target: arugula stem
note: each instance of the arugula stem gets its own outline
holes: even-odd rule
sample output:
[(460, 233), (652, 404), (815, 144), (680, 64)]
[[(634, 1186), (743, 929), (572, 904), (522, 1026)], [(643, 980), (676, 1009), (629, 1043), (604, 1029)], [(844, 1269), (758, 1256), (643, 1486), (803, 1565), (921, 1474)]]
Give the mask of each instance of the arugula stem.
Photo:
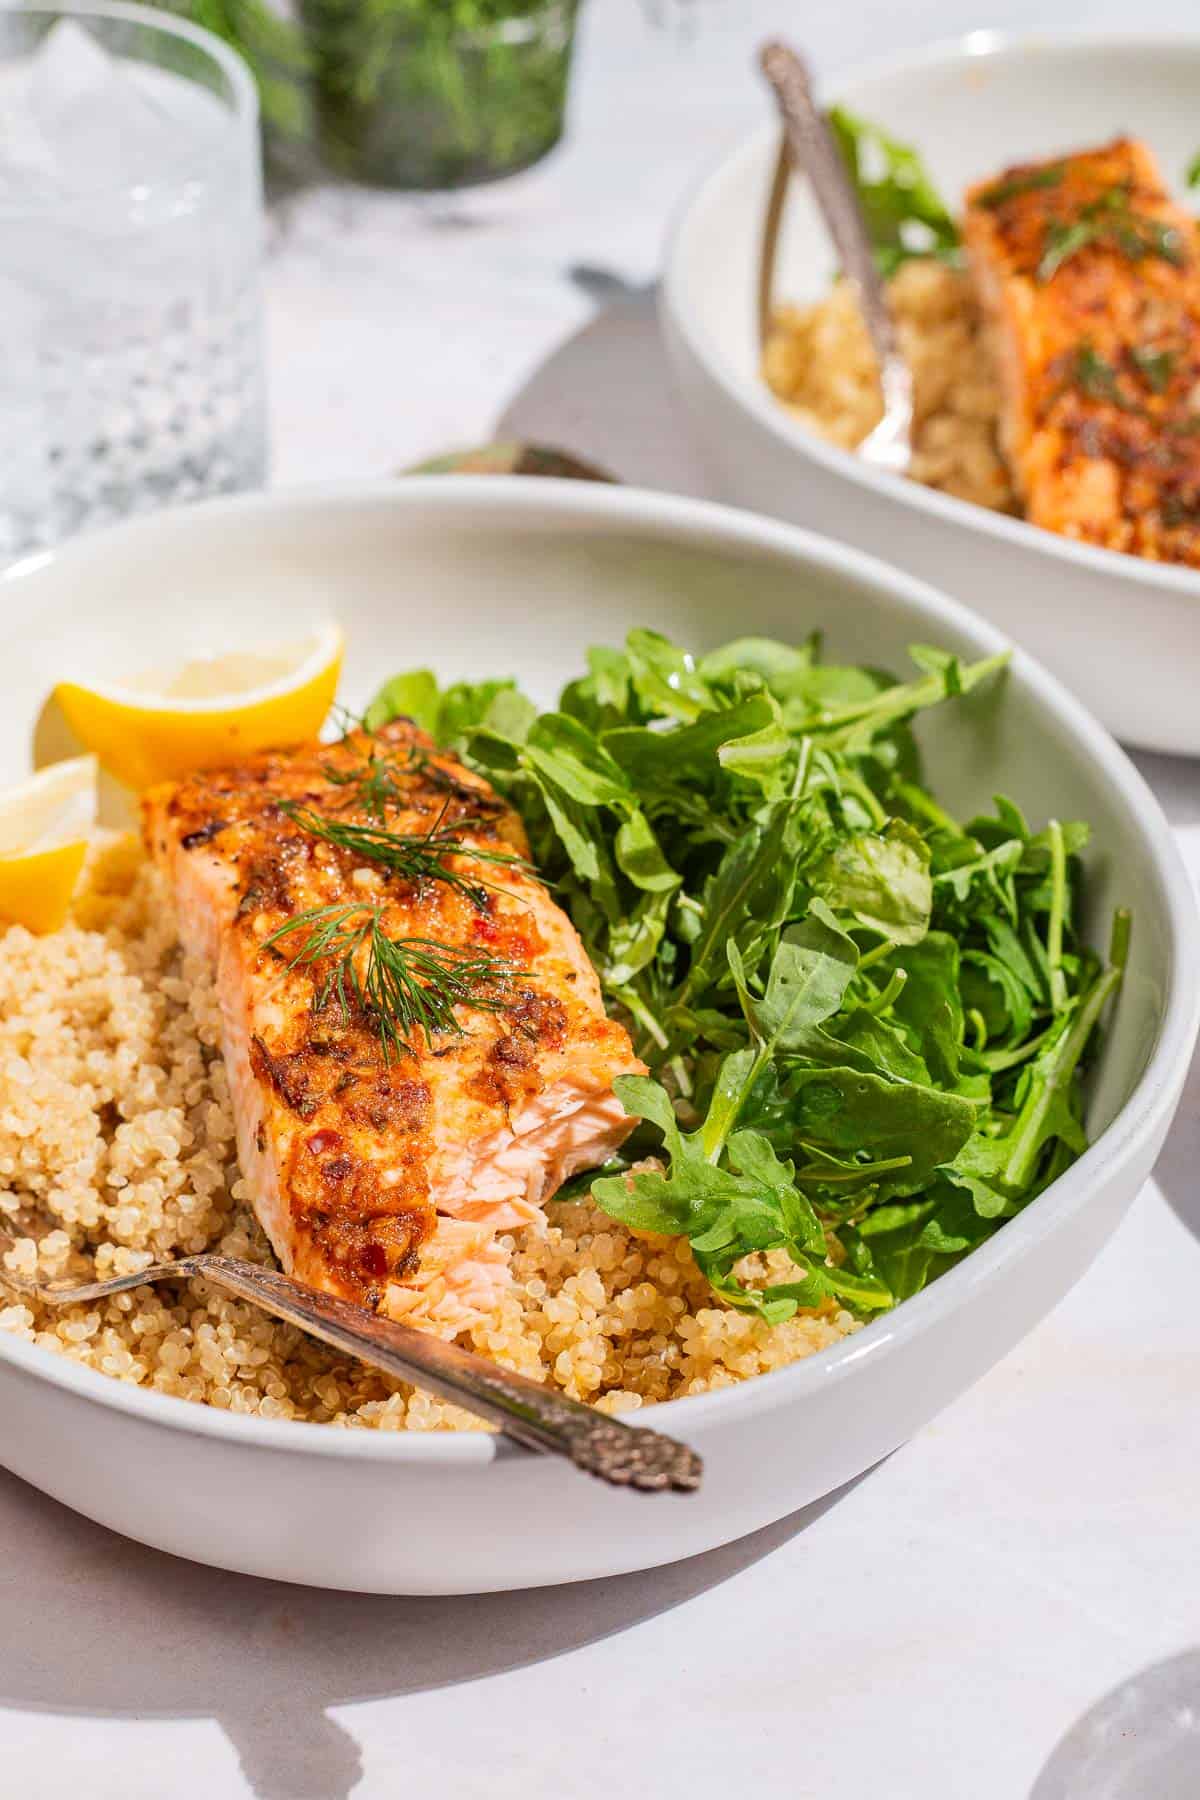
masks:
[(1084, 997), (1070, 1025), (1064, 1030), (1058, 1054), (1042, 1085), (1024, 1109), (1016, 1127), (1016, 1139), (1005, 1166), (1005, 1182), (1019, 1191), (1032, 1183), (1041, 1146), (1043, 1125), (1056, 1100), (1069, 1083), (1089, 1038), (1107, 1002), (1122, 983), (1123, 966), (1111, 963), (1098, 976)]
[(886, 1010), (898, 999), (908, 979), (907, 970), (898, 967), (892, 974), (884, 988), (878, 991), (875, 997), (863, 1005), (862, 1010), (870, 1015), (875, 1016)]
[(1061, 1012), (1067, 1004), (1068, 995), (1062, 965), (1063, 927), (1067, 900), (1065, 847), (1062, 827), (1058, 820), (1052, 818), (1046, 827), (1050, 847), (1052, 891), (1047, 933), (1047, 954), (1051, 1005), (1056, 1013)]
[(614, 991), (614, 998), (631, 1014), (654, 1044), (661, 1050), (668, 1050), (670, 1041), (652, 1011), (632, 988), (622, 988)]
[(844, 771), (839, 775), (839, 787), (841, 791), (854, 794), (863, 804), (870, 815), (873, 824), (878, 828), (885, 827), (887, 820), (887, 814), (870, 787), (859, 777)]
[[(939, 672), (913, 681), (886, 688), (869, 699), (849, 705), (834, 711), (821, 713), (808, 724), (808, 728), (823, 734), (870, 717), (879, 721), (898, 719), (935, 703), (946, 694), (945, 676)], [(1008, 652), (1002, 652), (962, 669), (962, 684), (964, 691), (1006, 666), (1011, 658)]]
[(1027, 1060), (1041, 1049), (1057, 1028), (1056, 1024), (1051, 1024), (1040, 1033), (1019, 1046), (1008, 1051), (981, 1052), (987, 1071), (992, 1074), (1004, 1072)]
[(894, 790), (898, 798), (902, 800), (913, 814), (940, 829), (959, 837), (964, 835), (959, 823), (937, 803), (932, 796), (914, 784), (906, 781), (899, 780), (894, 783)]
[(802, 797), (806, 788), (811, 765), (813, 741), (809, 735), (803, 735), (800, 740), (796, 771), (792, 788), (792, 799), (797, 800)]
[(874, 964), (882, 960), (896, 950), (898, 946), (894, 940), (886, 939), (871, 950), (861, 955), (857, 966), (860, 973)]
[(694, 1091), (692, 1079), (685, 1060), (681, 1053), (673, 1057), (668, 1065), (675, 1080), (681, 1096), (686, 1099), (691, 1099)]

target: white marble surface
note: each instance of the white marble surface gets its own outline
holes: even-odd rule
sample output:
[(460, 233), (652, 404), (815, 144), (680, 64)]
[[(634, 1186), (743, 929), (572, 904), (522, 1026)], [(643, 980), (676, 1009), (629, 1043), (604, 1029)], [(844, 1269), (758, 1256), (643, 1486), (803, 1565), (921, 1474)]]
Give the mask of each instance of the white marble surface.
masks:
[[(1034, 1336), (914, 1442), (841, 1495), (748, 1541), (673, 1569), (569, 1590), (445, 1602), (326, 1596), (206, 1571), (117, 1540), (0, 1473), (0, 1792), (27, 1800), (242, 1800), (370, 1800), (435, 1793), (447, 1800), (582, 1800), (620, 1789), (636, 1800), (737, 1793), (839, 1800), (1194, 1800), (1200, 1786), (1200, 1621), (1195, 1584), (1200, 1421), (1200, 1079), (1195, 1080), (1158, 1175), (1090, 1275)], [(633, 0), (590, 0), (570, 144), (542, 169), (484, 193), (428, 203), (327, 193), (307, 196), (276, 222), (269, 286), (276, 480), (376, 474), (449, 446), (516, 431), (589, 452), (628, 478), (703, 492), (671, 403), (653, 329), (651, 293), (664, 223), (695, 170), (757, 115), (749, 53), (763, 31), (790, 26), (828, 66), (982, 22), (954, 0), (797, 5), (790, 0), (695, 0), (700, 27), (689, 45), (648, 33)], [(1142, 759), (1200, 871), (1200, 766)], [(1047, 24), (1041, 0), (992, 0), (987, 24)], [(1128, 6), (1092, 0), (1090, 19), (1127, 25)], [(1180, 1), (1141, 9), (1165, 26), (1188, 21)]]

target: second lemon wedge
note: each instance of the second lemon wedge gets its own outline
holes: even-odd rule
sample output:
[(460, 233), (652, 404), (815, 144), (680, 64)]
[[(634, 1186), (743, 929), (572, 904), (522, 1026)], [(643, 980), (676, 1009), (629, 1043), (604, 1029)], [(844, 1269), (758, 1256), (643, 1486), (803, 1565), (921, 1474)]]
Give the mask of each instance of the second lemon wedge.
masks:
[(299, 642), (192, 659), (176, 667), (139, 674), (118, 683), (62, 682), (56, 687), (38, 723), (34, 749), (39, 766), (76, 748), (95, 753), (106, 772), (134, 790), (267, 748), (300, 742), (317, 734), (331, 706), (338, 683), (344, 647), (341, 630), (331, 623)]
[(90, 755), (55, 764), (0, 796), (0, 924), (19, 923), (38, 933), (56, 930), (64, 923), (88, 847), (89, 834), (96, 820), (97, 759)]

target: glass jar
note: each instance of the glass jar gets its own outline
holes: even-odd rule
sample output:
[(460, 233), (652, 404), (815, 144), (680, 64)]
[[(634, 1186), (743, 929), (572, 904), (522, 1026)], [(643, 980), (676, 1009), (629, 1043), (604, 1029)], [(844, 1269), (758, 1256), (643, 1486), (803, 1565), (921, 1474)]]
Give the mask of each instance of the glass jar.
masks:
[(545, 156), (562, 135), (578, 0), (543, 0), (533, 5), (516, 0), (510, 10), (492, 0), (455, 0), (436, 6), (428, 0), (300, 0), (322, 155), (332, 172), (372, 185), (412, 189), (447, 188), (485, 181), (523, 169)]

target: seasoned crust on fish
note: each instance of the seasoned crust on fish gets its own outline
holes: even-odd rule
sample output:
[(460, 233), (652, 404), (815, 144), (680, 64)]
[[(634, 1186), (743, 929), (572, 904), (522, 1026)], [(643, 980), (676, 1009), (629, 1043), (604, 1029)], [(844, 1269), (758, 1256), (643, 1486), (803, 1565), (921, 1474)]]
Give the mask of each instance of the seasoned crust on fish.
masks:
[(964, 224), (970, 263), (990, 327), (1003, 385), (1002, 443), (1029, 521), (1082, 541), (1159, 560), (1200, 565), (1200, 265), (1195, 222), (1168, 198), (1152, 153), (1140, 142), (1121, 138), (1102, 148), (1012, 168), (969, 191)]
[[(598, 981), (571, 922), (522, 863), (449, 854), (443, 862), (473, 884), (470, 894), (441, 880), (407, 881), (308, 831), (279, 806), (288, 801), (328, 820), (377, 826), (361, 778), (382, 761), (389, 772), (385, 829), (414, 836), (450, 830), (464, 846), (515, 859), (529, 853), (521, 821), (484, 780), (404, 720), (371, 735), (354, 730), (341, 742), (270, 753), (152, 790), (143, 800), (143, 830), (150, 852), (170, 874), (185, 942), (199, 946), (215, 966), (241, 1167), (256, 1211), (284, 1267), (310, 1285), (452, 1329), (489, 1305), (507, 1274), (496, 1234), (539, 1218), (540, 1205), (573, 1170), (603, 1161), (622, 1141), (631, 1125), (611, 1089), (616, 1074), (641, 1070), (624, 1029), (605, 1015)], [(462, 1035), (407, 1033), (407, 1052), (388, 1056), (375, 1020), (352, 993), (323, 992), (329, 965), (295, 963), (308, 929), (268, 942), (290, 920), (315, 908), (351, 904), (378, 907), (389, 938), (419, 938), (503, 960), (516, 973), (493, 989), (499, 1009), (455, 1008)]]

